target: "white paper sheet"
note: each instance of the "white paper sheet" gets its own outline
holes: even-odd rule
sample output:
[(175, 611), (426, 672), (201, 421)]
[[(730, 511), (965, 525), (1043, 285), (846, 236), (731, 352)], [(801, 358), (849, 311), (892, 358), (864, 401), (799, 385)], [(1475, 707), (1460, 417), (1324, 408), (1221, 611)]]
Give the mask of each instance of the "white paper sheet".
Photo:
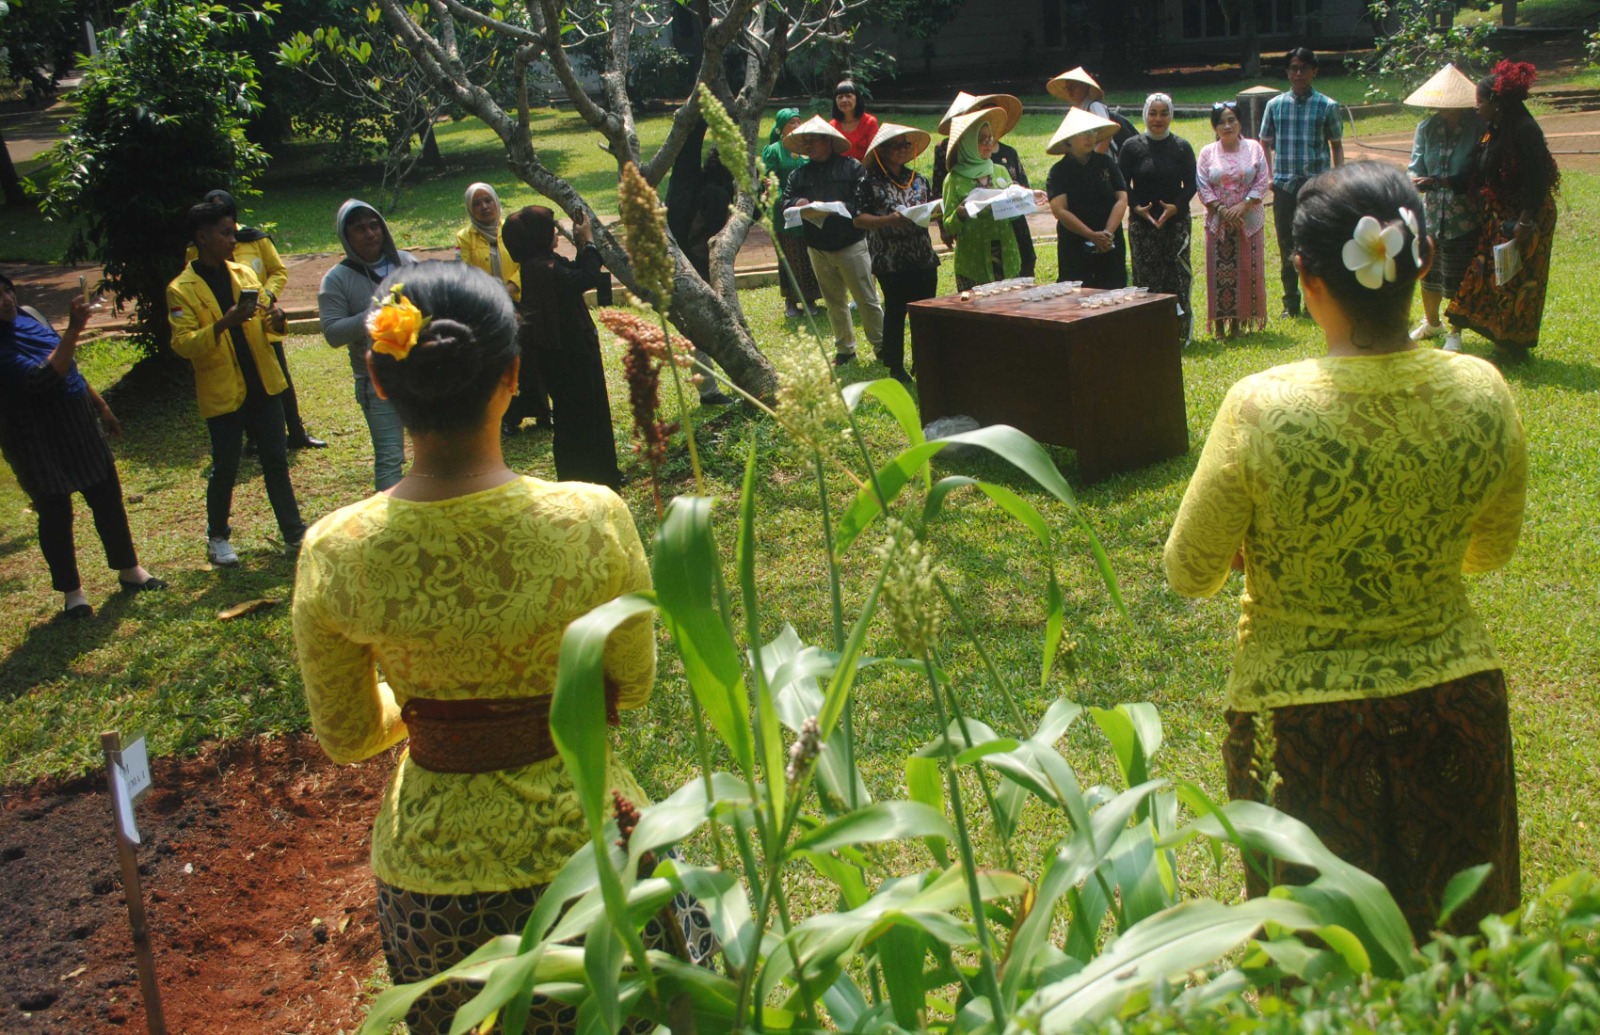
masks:
[(932, 218), (942, 207), (942, 200), (936, 199), (921, 205), (898, 208), (897, 212), (913, 222), (920, 227), (926, 228), (930, 226)]
[(976, 218), (987, 208), (996, 220), (1005, 220), (1030, 214), (1038, 209), (1032, 190), (1013, 183), (1006, 188), (999, 190), (978, 187), (969, 193), (963, 205), (969, 217)]
[(811, 202), (805, 205), (786, 208), (784, 214), (786, 228), (794, 228), (800, 226), (805, 212), (818, 212), (837, 215), (847, 219), (853, 219), (853, 214), (843, 202), (835, 201), (833, 202)]

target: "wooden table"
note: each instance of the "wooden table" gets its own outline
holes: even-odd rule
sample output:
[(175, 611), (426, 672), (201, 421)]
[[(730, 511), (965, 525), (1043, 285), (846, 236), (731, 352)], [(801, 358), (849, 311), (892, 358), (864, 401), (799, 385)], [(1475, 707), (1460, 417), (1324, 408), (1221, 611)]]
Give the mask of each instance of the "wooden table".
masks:
[(1082, 290), (1046, 301), (1023, 302), (1015, 291), (963, 302), (956, 294), (910, 304), (912, 349), (923, 420), (965, 414), (984, 424), (1007, 423), (1046, 443), (1075, 448), (1082, 477), (1089, 482), (1186, 453), (1188, 446), (1180, 335), (1174, 295), (1153, 294), (1108, 308), (1083, 309), (1078, 302), (1095, 291)]

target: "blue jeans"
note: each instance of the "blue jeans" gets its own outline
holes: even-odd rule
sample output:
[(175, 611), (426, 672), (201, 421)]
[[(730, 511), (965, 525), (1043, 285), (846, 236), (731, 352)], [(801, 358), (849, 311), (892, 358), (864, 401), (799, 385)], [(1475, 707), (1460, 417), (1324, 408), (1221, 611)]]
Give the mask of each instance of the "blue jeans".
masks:
[(212, 469), (206, 491), (208, 538), (231, 538), (230, 516), (233, 491), (237, 477), (244, 437), (247, 431), (256, 443), (265, 487), (285, 545), (300, 543), (306, 531), (289, 477), (284, 413), (279, 397), (262, 395), (248, 398), (238, 410), (206, 419), (212, 450)]
[(369, 429), (374, 451), (374, 483), (376, 491), (381, 492), (401, 481), (404, 456), (404, 440), (403, 427), (398, 413), (390, 402), (380, 398), (367, 376), (355, 376), (355, 397), (362, 410)]

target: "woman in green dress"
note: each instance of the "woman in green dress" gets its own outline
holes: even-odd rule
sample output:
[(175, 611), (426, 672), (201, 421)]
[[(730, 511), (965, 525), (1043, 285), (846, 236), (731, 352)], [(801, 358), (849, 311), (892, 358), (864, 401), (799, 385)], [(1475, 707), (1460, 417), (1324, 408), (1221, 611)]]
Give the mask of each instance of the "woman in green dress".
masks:
[[(1010, 279), (1019, 275), (1021, 260), (1016, 237), (1009, 220), (996, 220), (988, 209), (970, 217), (962, 206), (974, 189), (1003, 189), (1012, 185), (1004, 169), (991, 161), (1000, 139), (1011, 128), (1006, 109), (996, 106), (966, 113), (952, 120), (946, 155), (947, 172), (942, 197), (945, 229), (955, 238), (955, 268), (957, 288), (964, 291), (995, 279)], [(997, 265), (1002, 276), (994, 276)]]

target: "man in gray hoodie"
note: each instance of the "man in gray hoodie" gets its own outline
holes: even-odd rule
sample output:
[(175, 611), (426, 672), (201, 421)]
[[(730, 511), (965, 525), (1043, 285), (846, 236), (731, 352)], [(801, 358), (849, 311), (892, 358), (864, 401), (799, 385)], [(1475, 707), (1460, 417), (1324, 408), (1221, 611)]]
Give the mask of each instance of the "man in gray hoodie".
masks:
[(341, 205), (336, 216), (336, 232), (347, 256), (323, 275), (318, 294), (319, 317), (323, 334), (330, 346), (348, 349), (357, 400), (364, 414), (374, 446), (374, 488), (381, 493), (401, 480), (404, 455), (403, 428), (398, 414), (389, 402), (379, 397), (372, 385), (365, 360), (370, 342), (365, 323), (366, 313), (380, 282), (396, 269), (419, 262), (414, 255), (398, 249), (383, 217), (365, 202), (350, 198)]

